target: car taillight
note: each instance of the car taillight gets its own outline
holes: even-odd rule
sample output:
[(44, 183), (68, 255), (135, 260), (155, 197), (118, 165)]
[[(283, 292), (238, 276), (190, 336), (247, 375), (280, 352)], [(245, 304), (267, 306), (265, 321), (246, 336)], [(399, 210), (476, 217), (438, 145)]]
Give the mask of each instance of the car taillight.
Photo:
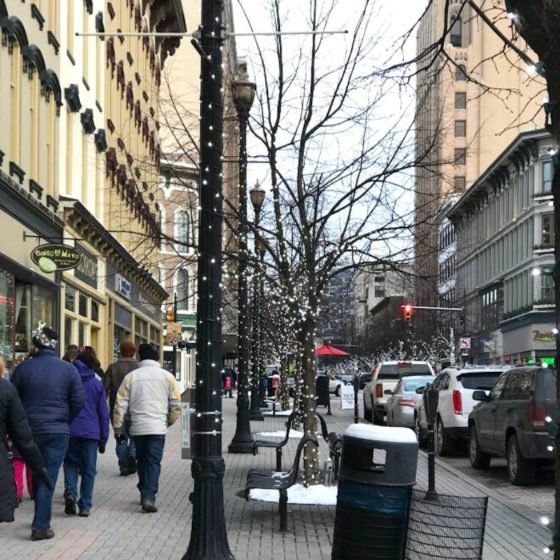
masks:
[(382, 398), (383, 396), (383, 384), (379, 383), (380, 384), (376, 384), (375, 393), (376, 398)]
[(413, 398), (400, 397), (398, 400), (398, 405), (404, 407), (410, 407), (414, 408), (416, 404)]
[(452, 396), (454, 413), (457, 414), (461, 414), (463, 413), (462, 404), (462, 396), (460, 391), (458, 390), (453, 390)]
[(529, 417), (534, 427), (545, 427), (545, 420), (546, 414), (544, 405), (537, 405), (533, 403), (529, 403)]

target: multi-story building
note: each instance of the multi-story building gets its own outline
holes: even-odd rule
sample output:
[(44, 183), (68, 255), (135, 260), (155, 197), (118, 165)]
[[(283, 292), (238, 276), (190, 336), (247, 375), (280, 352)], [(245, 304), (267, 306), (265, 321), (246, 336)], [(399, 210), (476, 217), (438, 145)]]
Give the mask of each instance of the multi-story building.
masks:
[(354, 279), (355, 308), (354, 317), (354, 339), (353, 343), (359, 347), (360, 352), (369, 354), (385, 348), (399, 340), (404, 327), (403, 315), (401, 307), (404, 303), (410, 302), (413, 291), (413, 278), (410, 267), (400, 265), (397, 269), (384, 265), (377, 265), (359, 270)]
[[(416, 226), (415, 244), (417, 281), (415, 292), (415, 304), (434, 305), (437, 300), (438, 220), (439, 211), (448, 195), (463, 192), (470, 187), (498, 155), (521, 131), (535, 129), (534, 118), (542, 101), (542, 81), (523, 69), (527, 66), (511, 51), (504, 52), (503, 42), (489, 26), (474, 12), (469, 4), (461, 1), (434, 0), (426, 11), (419, 27), (417, 38), (417, 54), (423, 53), (441, 39), (445, 25), (449, 25), (449, 32), (442, 47), (445, 52), (428, 65), (427, 58), (419, 64), (416, 120), (417, 124), (416, 155), (423, 162), (418, 167), (415, 190)], [(494, 12), (489, 12), (492, 19), (507, 36), (510, 23), (505, 17), (496, 19)]]
[[(155, 249), (159, 243), (159, 220), (155, 190), (159, 182), (159, 85), (165, 60), (176, 50), (179, 38), (118, 37), (118, 31), (180, 31), (185, 29), (183, 13), (174, 0), (106, 2), (102, 0), (83, 2), (0, 2), (1, 45), (0, 50), (0, 90), (9, 122), (0, 133), (0, 222), (7, 233), (0, 243), (0, 351), (12, 363), (28, 353), (31, 331), (41, 322), (50, 323), (61, 335), (60, 352), (69, 343), (94, 345), (104, 366), (113, 359), (117, 345), (124, 337), (161, 347), (161, 304), (168, 296), (155, 278), (157, 258)], [(35, 248), (48, 243), (64, 244), (60, 249), (81, 259), (74, 268), (39, 260)], [(106, 37), (91, 36), (94, 31), (106, 31)]]
[(513, 363), (544, 359), (551, 360), (555, 353), (553, 268), (555, 263), (554, 252), (554, 219), (552, 205), (552, 140), (547, 130), (521, 133), (447, 213), (447, 218), (454, 224), (456, 240), (456, 267), (457, 271), (456, 292), (458, 303), (465, 308), (465, 334), (471, 338), (472, 359), (479, 362), (504, 361)]

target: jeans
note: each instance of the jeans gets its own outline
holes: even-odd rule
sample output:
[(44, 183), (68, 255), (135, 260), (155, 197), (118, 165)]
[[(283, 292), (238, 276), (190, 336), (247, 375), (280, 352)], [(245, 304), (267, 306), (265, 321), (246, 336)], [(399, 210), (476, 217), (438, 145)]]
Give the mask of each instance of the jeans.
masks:
[(66, 434), (34, 434), (33, 438), (42, 455), (44, 464), (53, 486), (53, 490), (49, 490), (43, 482), (34, 477), (33, 482), (33, 489), (35, 514), (32, 523), (32, 528), (37, 530), (46, 531), (50, 526), (52, 507), (52, 499), (60, 468), (63, 462), (68, 446), (69, 436)]
[(123, 426), (122, 435), (127, 436), (124, 441), (116, 443), (116, 452), (118, 459), (119, 469), (126, 471), (129, 467), (129, 459), (135, 459), (136, 453), (134, 442), (129, 433), (130, 423), (126, 421)]
[(139, 482), (138, 485), (142, 498), (150, 501), (154, 501), (157, 493), (165, 440), (165, 435), (145, 435), (143, 436), (134, 436), (134, 442), (136, 449), (136, 456)]
[(99, 442), (96, 440), (71, 437), (64, 462), (65, 491), (72, 495), (76, 500), (78, 496), (78, 475), (81, 475), (81, 480), (78, 505), (80, 512), (88, 512), (92, 509), (93, 492), (96, 473), (96, 469), (98, 446)]

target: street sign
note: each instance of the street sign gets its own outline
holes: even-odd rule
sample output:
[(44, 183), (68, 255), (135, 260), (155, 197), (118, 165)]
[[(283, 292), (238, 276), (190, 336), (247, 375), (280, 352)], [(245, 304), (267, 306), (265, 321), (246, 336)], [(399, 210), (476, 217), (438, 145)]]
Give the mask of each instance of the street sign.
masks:
[(459, 343), (460, 349), (470, 349), (471, 347), (471, 338), (460, 338), (460, 345)]

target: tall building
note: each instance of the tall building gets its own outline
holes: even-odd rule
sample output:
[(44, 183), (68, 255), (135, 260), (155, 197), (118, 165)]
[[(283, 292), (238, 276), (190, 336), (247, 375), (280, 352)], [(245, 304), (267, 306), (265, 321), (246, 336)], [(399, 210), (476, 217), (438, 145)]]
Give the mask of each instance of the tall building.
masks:
[[(418, 56), (440, 41), (447, 23), (449, 31), (444, 41), (443, 51), (430, 65), (431, 56), (423, 58), (419, 65), (417, 93), (416, 134), (417, 158), (424, 160), (417, 170), (415, 195), (416, 225), (415, 248), (417, 281), (415, 291), (415, 304), (433, 305), (437, 302), (438, 260), (438, 212), (448, 196), (462, 193), (470, 187), (505, 147), (522, 131), (537, 128), (540, 117), (535, 118), (542, 102), (542, 82), (528, 72), (527, 65), (510, 49), (504, 50), (503, 42), (489, 26), (462, 0), (451, 0), (445, 23), (446, 0), (434, 0), (425, 13), (418, 29), (417, 50)], [(486, 12), (507, 37), (512, 34), (507, 28), (511, 23), (499, 8), (491, 7)]]

